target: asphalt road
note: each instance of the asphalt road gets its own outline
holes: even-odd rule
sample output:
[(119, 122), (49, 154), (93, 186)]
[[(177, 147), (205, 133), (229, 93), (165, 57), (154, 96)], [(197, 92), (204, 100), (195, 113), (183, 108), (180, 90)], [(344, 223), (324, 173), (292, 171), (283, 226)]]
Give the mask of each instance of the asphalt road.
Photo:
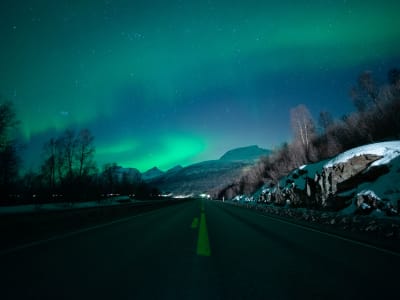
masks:
[(197, 200), (159, 209), (109, 223), (62, 235), (11, 250), (0, 253), (0, 299), (379, 299), (400, 298), (400, 256), (393, 253), (364, 245), (262, 215), (250, 210), (216, 202)]

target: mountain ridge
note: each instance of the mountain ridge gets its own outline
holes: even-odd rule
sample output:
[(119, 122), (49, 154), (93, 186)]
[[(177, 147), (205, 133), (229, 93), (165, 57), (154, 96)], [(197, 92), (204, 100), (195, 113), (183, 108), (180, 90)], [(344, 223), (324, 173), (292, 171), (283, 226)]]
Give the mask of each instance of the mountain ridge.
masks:
[(218, 187), (220, 187), (230, 183), (241, 175), (245, 169), (256, 163), (260, 156), (269, 154), (271, 150), (263, 149), (255, 145), (237, 148), (228, 151), (218, 159), (214, 160), (209, 160), (195, 163), (185, 167), (179, 166), (174, 167), (165, 172), (161, 172), (158, 168), (153, 168), (145, 172), (147, 175), (144, 180), (159, 189), (164, 193), (176, 195), (198, 195), (203, 193), (207, 193)]
[(154, 166), (154, 167), (146, 171), (141, 174), (142, 178), (144, 181), (148, 181), (163, 175), (166, 172), (161, 171), (158, 167)]
[(252, 145), (250, 146), (235, 148), (226, 152), (221, 156), (219, 160), (227, 160), (231, 161), (242, 160), (256, 160), (263, 156), (267, 155), (271, 153), (271, 151), (266, 149), (261, 148), (257, 145)]

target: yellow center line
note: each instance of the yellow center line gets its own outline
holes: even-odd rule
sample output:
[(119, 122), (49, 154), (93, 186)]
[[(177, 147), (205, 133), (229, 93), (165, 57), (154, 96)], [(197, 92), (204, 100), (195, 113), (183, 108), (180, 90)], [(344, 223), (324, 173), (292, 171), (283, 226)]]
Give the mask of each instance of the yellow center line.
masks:
[(210, 256), (211, 252), (209, 242), (208, 233), (207, 229), (205, 213), (203, 211), (201, 214), (199, 230), (198, 236), (197, 247), (197, 255), (202, 256)]

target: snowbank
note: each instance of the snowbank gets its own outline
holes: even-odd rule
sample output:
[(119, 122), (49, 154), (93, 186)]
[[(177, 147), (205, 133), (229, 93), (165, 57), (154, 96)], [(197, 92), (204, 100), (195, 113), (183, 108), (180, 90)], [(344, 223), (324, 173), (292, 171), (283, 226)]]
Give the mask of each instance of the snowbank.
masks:
[(133, 200), (126, 196), (121, 196), (119, 197), (107, 198), (100, 201), (77, 202), (75, 203), (66, 202), (60, 203), (31, 204), (24, 205), (8, 206), (0, 207), (0, 215), (9, 214), (19, 214), (36, 212), (43, 211), (60, 211), (77, 209), (90, 208), (110, 206), (117, 206), (121, 205), (121, 201), (127, 200), (131, 203), (138, 202), (135, 200)]
[(371, 154), (379, 156), (382, 156), (382, 158), (372, 163), (371, 166), (377, 166), (387, 164), (392, 160), (398, 156), (400, 156), (400, 141), (391, 141), (389, 142), (384, 142), (371, 144), (362, 146), (346, 151), (327, 162), (324, 166), (324, 168), (332, 167), (337, 164), (346, 162), (352, 158), (357, 156)]

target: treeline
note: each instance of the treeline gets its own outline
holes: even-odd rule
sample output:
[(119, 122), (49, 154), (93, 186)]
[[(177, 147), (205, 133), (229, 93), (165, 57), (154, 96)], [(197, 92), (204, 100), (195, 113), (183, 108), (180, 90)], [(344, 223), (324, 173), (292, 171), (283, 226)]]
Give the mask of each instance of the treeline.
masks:
[(290, 143), (285, 143), (270, 155), (262, 159), (235, 182), (219, 191), (216, 196), (230, 198), (238, 194), (250, 194), (264, 184), (274, 183), (294, 169), (302, 165), (315, 162), (332, 157), (344, 151), (361, 145), (400, 138), (400, 69), (392, 69), (387, 74), (387, 80), (382, 84), (378, 84), (372, 73), (367, 71), (360, 74), (356, 83), (350, 92), (350, 97), (357, 111), (335, 120), (329, 112), (320, 112), (318, 122), (315, 122), (306, 106), (300, 105), (290, 110), (290, 121), (294, 137)]
[(43, 146), (43, 153), (41, 166), (38, 171), (31, 171), (25, 174), (19, 174), (19, 169), (21, 165), (21, 160), (19, 156), (19, 145), (14, 136), (19, 124), (13, 106), (11, 102), (4, 102), (0, 107), (0, 204), (44, 203), (49, 202), (73, 202), (105, 199), (117, 195), (127, 195), (141, 199), (158, 197), (159, 192), (145, 183), (142, 179), (139, 171), (135, 169), (125, 169), (114, 163), (105, 164), (99, 171), (94, 159), (95, 152), (94, 137), (88, 129), (83, 129), (78, 132), (68, 129), (57, 137), (49, 139)]

